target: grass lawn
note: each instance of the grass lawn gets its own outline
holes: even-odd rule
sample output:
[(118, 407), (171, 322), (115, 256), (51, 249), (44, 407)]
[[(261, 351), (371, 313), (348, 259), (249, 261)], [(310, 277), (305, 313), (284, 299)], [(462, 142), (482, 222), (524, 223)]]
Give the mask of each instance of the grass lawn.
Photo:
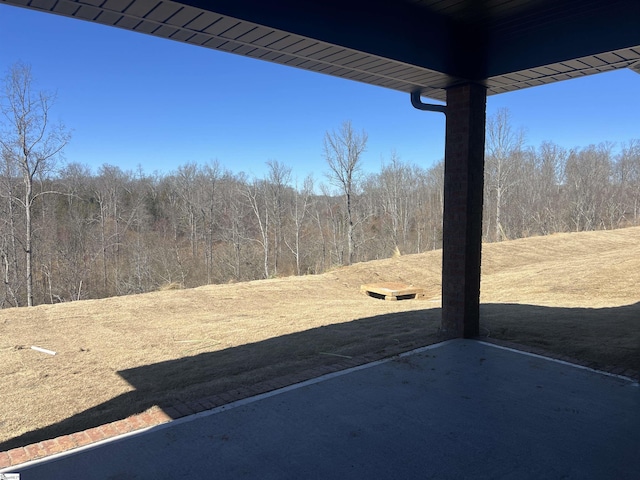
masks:
[[(159, 292), (149, 294), (0, 311), (0, 387), (4, 395), (0, 407), (0, 451), (114, 421), (158, 406), (165, 407), (299, 372), (313, 373), (314, 368), (335, 364), (347, 358), (390, 355), (439, 341), (441, 250), (354, 265), (316, 276), (296, 277)], [(564, 234), (483, 245), (481, 335), (519, 343), (581, 360), (595, 366), (617, 366), (624, 370), (640, 370), (640, 227), (612, 231)], [(374, 299), (359, 293), (362, 283), (400, 282), (425, 288), (425, 299), (393, 302)], [(56, 356), (31, 349), (32, 345), (55, 352)]]

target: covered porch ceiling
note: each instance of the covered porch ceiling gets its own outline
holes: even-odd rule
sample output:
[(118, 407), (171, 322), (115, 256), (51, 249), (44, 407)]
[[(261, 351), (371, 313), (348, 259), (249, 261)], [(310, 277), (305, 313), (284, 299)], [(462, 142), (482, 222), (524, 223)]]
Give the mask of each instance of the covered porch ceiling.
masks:
[[(445, 101), (447, 87), (470, 82), (484, 84), (491, 95), (622, 68), (632, 68), (640, 72), (640, 2), (636, 0), (326, 0), (319, 1), (264, 0), (0, 0), (1, 3), (44, 11), (273, 62), (405, 92), (419, 92), (426, 97)], [(260, 91), (260, 79), (256, 78), (255, 90)]]

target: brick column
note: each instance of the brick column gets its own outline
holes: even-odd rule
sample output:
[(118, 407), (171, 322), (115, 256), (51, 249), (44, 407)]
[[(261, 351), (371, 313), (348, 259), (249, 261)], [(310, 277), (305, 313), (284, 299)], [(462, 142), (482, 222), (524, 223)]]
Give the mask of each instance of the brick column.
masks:
[(485, 125), (486, 115), (486, 87), (475, 84), (464, 84), (447, 89), (447, 107), (445, 153), (442, 288), (442, 332), (449, 336), (470, 338), (479, 335), (479, 309), (484, 161)]

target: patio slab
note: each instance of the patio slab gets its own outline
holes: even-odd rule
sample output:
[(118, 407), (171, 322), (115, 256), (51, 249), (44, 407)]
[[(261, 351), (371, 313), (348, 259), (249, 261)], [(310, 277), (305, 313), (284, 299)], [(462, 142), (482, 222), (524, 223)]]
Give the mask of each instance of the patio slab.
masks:
[(4, 470), (20, 474), (20, 480), (39, 479), (172, 478), (349, 479), (375, 478), (502, 479), (636, 479), (640, 466), (640, 389), (635, 381), (475, 340), (451, 340), (390, 359), (335, 373), (161, 425)]

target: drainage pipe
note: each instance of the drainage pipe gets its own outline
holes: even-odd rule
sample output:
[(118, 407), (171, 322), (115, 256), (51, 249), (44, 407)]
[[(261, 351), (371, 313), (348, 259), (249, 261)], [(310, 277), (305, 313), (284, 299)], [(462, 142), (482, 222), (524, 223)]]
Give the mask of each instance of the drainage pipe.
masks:
[(420, 90), (416, 90), (411, 92), (411, 103), (413, 107), (419, 110), (440, 112), (446, 114), (446, 105), (430, 104), (421, 102)]

